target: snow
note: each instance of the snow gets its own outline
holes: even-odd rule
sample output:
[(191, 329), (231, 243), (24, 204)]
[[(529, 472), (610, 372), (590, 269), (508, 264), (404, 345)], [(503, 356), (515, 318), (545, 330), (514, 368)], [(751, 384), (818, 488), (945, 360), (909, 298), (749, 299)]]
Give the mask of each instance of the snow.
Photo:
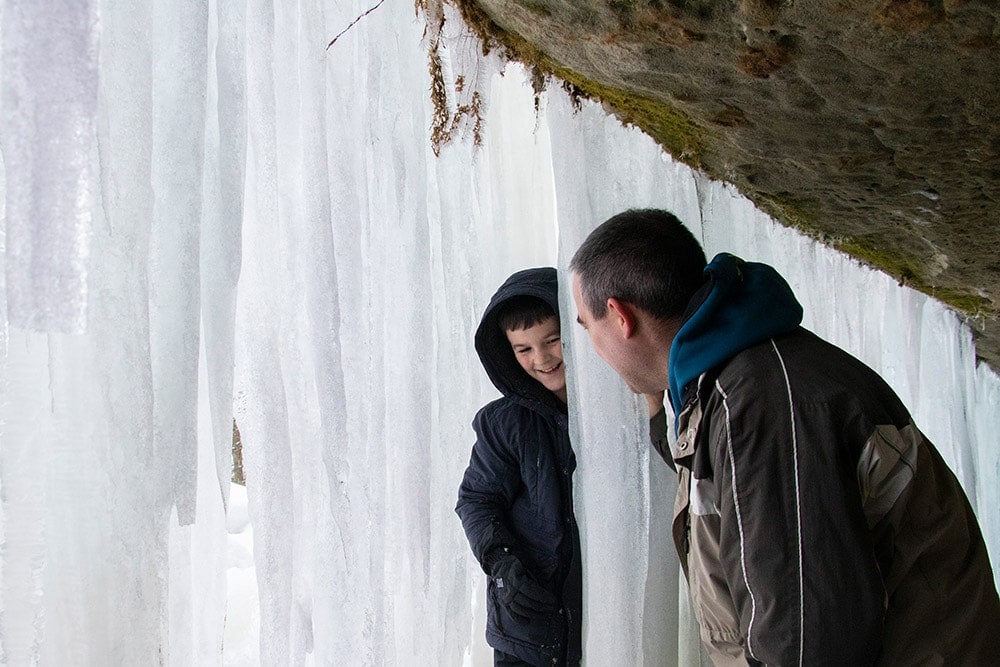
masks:
[[(632, 206), (669, 207), (700, 236), (709, 255), (724, 250), (773, 264), (787, 277), (806, 309), (806, 325), (857, 355), (885, 375), (960, 477), (978, 513), (995, 563), (1000, 556), (1000, 379), (977, 364), (970, 331), (940, 304), (772, 222), (732, 190), (672, 160), (638, 130), (623, 127), (592, 102), (577, 110), (557, 85), (537, 97), (524, 70), (483, 54), (449, 7), (428, 6), (443, 23), (386, 2), (327, 47), (328, 42), (371, 5), (203, 1), (190, 4), (30, 3), (7, 0), (0, 15), (0, 219), (3, 229), (0, 365), (0, 651), (9, 664), (399, 664), (486, 665), (484, 583), (452, 508), (472, 442), (471, 417), (495, 393), (473, 352), (472, 333), (493, 289), (514, 270), (548, 263), (562, 269), (587, 233), (609, 215)], [(645, 443), (645, 407), (594, 353), (579, 326), (566, 327), (572, 438), (580, 461), (575, 487), (585, 560), (586, 638), (587, 664), (694, 664), (700, 653), (667, 528), (674, 479)], [(435, 147), (427, 50), (436, 44), (452, 140)], [(230, 484), (233, 417), (242, 432), (247, 487)], [(575, 321), (568, 283), (561, 285), (563, 322)], [(477, 101), (485, 111), (482, 125), (457, 112)]]
[(233, 484), (230, 491), (226, 523), (227, 534), (226, 579), (228, 595), (226, 601), (225, 629), (223, 637), (224, 656), (223, 664), (229, 667), (250, 667), (259, 663), (259, 637), (260, 617), (256, 570), (253, 558), (253, 529), (249, 519), (247, 491), (243, 485)]

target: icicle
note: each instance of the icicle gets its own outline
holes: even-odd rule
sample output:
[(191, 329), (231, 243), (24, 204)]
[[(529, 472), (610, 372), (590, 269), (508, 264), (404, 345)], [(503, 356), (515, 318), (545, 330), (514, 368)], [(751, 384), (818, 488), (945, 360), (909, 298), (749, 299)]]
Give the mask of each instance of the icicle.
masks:
[(3, 54), (2, 125), (0, 131), (7, 173), (7, 305), (10, 324), (28, 329), (77, 333), (87, 328), (87, 262), (96, 184), (93, 165), (97, 100), (98, 31), (97, 2), (42, 2), (10, 0), (3, 4)]

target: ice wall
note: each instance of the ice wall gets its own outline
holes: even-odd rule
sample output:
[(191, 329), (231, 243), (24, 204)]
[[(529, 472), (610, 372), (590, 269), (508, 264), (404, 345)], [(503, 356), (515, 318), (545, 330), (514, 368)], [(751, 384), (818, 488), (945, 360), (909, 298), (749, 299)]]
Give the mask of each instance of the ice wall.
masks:
[[(725, 250), (778, 265), (805, 305), (808, 325), (884, 372), (962, 479), (979, 513), (995, 561), (1000, 558), (1000, 384), (995, 373), (975, 366), (970, 332), (944, 307), (776, 225), (731, 191), (676, 164), (640, 132), (622, 127), (593, 103), (576, 110), (557, 86), (536, 97), (521, 70), (486, 56), (448, 7), (348, 2), (121, 2), (30, 3), (5, 0), (0, 18), (0, 193), (4, 267), (0, 363), (0, 651), (9, 664), (491, 664), (483, 638), (484, 582), (454, 514), (455, 493), (472, 444), (471, 417), (494, 393), (473, 352), (472, 333), (492, 291), (513, 270), (545, 263), (565, 267), (575, 247), (599, 221), (628, 206), (670, 207), (701, 236), (709, 253)], [(587, 664), (696, 664), (700, 656), (667, 532), (674, 480), (645, 444), (645, 408), (593, 353), (578, 327), (567, 326), (572, 432), (580, 463), (576, 481), (586, 569)], [(223, 640), (229, 449), (234, 414), (242, 433), (258, 592), (259, 606), (259, 651), (226, 655)], [(576, 319), (564, 284), (564, 319)]]

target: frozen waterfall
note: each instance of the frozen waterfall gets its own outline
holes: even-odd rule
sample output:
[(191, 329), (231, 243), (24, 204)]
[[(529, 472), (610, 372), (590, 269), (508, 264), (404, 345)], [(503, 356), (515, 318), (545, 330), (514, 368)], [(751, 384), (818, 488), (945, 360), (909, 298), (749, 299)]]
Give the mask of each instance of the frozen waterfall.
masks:
[[(484, 582), (452, 508), (472, 443), (471, 417), (495, 393), (473, 351), (473, 331), (493, 289), (515, 269), (550, 263), (562, 269), (587, 232), (608, 216), (634, 205), (670, 208), (701, 237), (709, 254), (724, 250), (776, 265), (804, 303), (807, 326), (864, 359), (891, 382), (963, 482), (978, 512), (995, 565), (1000, 559), (1000, 379), (976, 360), (970, 330), (947, 308), (774, 223), (729, 188), (676, 163), (641, 132), (623, 127), (591, 102), (578, 109), (556, 84), (536, 97), (522, 68), (485, 55), (449, 6), (385, 2), (152, 2), (3, 0), (0, 18), (0, 221), (3, 229), (0, 374), (0, 648), (8, 665), (200, 664), (486, 665), (492, 656), (484, 641)], [(576, 493), (585, 560), (585, 657), (587, 665), (698, 664), (698, 649), (668, 533), (673, 477), (645, 443), (645, 407), (594, 354), (579, 327), (566, 326), (572, 435), (579, 459)], [(227, 543), (227, 530), (244, 531), (246, 503), (253, 532), (254, 593), (229, 591), (259, 626), (226, 629), (227, 565), (250, 556)], [(247, 501), (229, 497), (233, 416), (243, 437)], [(568, 283), (563, 285), (563, 321), (574, 321)], [(329, 47), (331, 39), (374, 6)]]

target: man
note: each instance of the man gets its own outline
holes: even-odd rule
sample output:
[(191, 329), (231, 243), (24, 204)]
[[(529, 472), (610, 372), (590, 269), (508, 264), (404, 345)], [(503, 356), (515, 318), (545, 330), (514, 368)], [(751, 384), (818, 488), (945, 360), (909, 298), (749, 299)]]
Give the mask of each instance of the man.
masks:
[(771, 267), (720, 254), (708, 266), (698, 242), (671, 213), (654, 210), (633, 210), (614, 216), (591, 233), (572, 259), (573, 293), (579, 317), (599, 355), (621, 375), (633, 391), (657, 400), (666, 391), (674, 412), (676, 442), (658, 448), (679, 473), (672, 531), (689, 584), (703, 642), (716, 664), (995, 664), (1000, 657), (1000, 605), (986, 549), (975, 517), (960, 484), (884, 381), (858, 360), (800, 327), (802, 310), (788, 285)]

